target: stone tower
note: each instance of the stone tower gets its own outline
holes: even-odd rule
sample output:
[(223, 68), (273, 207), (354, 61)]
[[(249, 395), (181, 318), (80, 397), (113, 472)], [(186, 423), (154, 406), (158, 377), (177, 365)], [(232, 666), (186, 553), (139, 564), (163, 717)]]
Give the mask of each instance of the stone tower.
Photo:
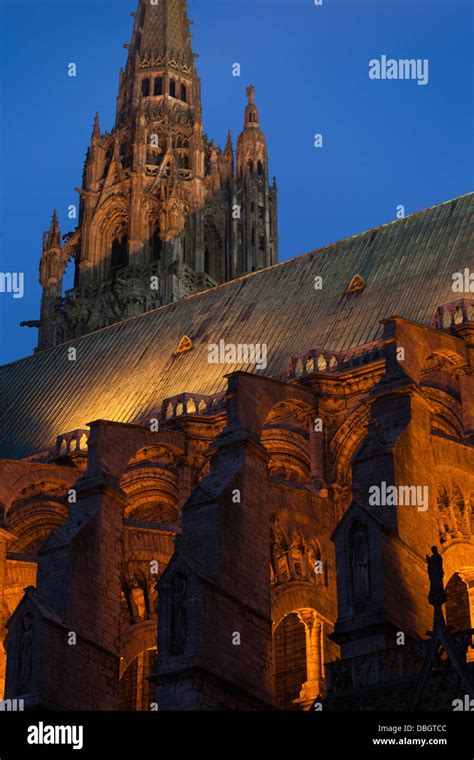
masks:
[[(61, 238), (56, 215), (44, 240), (39, 276), (43, 291), (39, 329), (40, 350), (147, 311), (277, 262), (278, 254), (277, 212), (277, 191), (275, 181), (269, 186), (267, 143), (260, 128), (254, 88), (249, 86), (244, 128), (238, 140), (236, 168), (230, 131), (224, 151), (203, 135), (200, 84), (192, 48), (185, 0), (162, 0), (154, 6), (147, 0), (139, 0), (125, 69), (121, 70), (115, 124), (111, 132), (102, 132), (96, 115), (83, 173), (77, 229)], [(62, 280), (68, 260), (75, 261), (74, 287), (63, 295)]]

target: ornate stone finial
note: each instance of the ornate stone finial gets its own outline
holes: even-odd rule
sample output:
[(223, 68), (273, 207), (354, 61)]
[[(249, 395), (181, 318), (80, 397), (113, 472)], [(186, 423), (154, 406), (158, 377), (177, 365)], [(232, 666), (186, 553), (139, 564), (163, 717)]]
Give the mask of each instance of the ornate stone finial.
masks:
[(58, 210), (54, 209), (52, 219), (48, 236), (48, 248), (56, 247), (61, 248), (61, 239), (59, 225), (57, 215), (57, 211)]
[(443, 578), (444, 577), (443, 562), (442, 558), (438, 551), (437, 546), (431, 547), (432, 552), (431, 556), (426, 555), (426, 560), (428, 569), (428, 573), (430, 580), (430, 589), (428, 599), (430, 604), (436, 608), (440, 609), (442, 605), (446, 602), (446, 594), (444, 589)]
[(248, 98), (249, 103), (254, 103), (255, 101), (255, 88), (251, 83), (246, 89), (246, 94)]
[(100, 132), (99, 115), (97, 111), (94, 118), (93, 130), (93, 134), (92, 132), (93, 137), (97, 137), (100, 138), (101, 134)]

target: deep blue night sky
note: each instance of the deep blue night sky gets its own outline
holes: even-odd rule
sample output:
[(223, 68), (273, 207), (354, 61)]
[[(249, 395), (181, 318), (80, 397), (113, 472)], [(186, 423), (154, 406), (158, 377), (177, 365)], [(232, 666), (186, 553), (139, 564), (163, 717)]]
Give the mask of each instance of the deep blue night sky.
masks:
[[(321, 8), (311, 0), (189, 0), (194, 52), (201, 54), (197, 62), (202, 82), (204, 130), (222, 145), (229, 127), (235, 140), (242, 127), (246, 84), (253, 82), (270, 153), (271, 173), (277, 176), (279, 192), (280, 261), (394, 219), (398, 203), (404, 205), (408, 214), (472, 190), (472, 21), (469, 0), (325, 0)], [(73, 188), (79, 184), (95, 111), (100, 112), (102, 130), (113, 128), (119, 69), (127, 59), (123, 44), (130, 41), (135, 0), (1, 1), (0, 53), (2, 66), (1, 189), (1, 272), (25, 272), (25, 294), (22, 300), (0, 292), (0, 363), (12, 361), (33, 352), (38, 331), (19, 327), (20, 320), (39, 318), (38, 264), (43, 230), (48, 227), (53, 207), (57, 207), (63, 235), (76, 225), (67, 219), (67, 205), (79, 202)], [(374, 81), (368, 77), (368, 61), (384, 54), (394, 58), (429, 59), (429, 83), (422, 87), (414, 81)], [(323, 133), (324, 148), (314, 148), (314, 133)], [(67, 64), (77, 63), (78, 77), (67, 77)], [(232, 63), (241, 63), (242, 78), (232, 77)]]

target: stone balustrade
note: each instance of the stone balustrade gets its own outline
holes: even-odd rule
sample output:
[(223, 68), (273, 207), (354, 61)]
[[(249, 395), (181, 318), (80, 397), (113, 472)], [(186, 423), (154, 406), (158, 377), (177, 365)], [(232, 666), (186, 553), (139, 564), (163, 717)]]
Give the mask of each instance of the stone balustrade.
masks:
[(212, 414), (225, 408), (225, 393), (219, 393), (212, 395), (206, 395), (190, 393), (184, 393), (164, 400), (162, 404), (161, 415), (162, 420), (174, 419), (186, 414), (201, 415)]
[(56, 457), (68, 455), (72, 453), (87, 450), (87, 444), (90, 432), (88, 429), (77, 429), (72, 431), (62, 434), (57, 437), (54, 452)]
[[(367, 688), (377, 688), (387, 684), (400, 682), (418, 675), (425, 661), (430, 641), (426, 640), (409, 643), (387, 650), (345, 659), (326, 664), (326, 677), (328, 689), (335, 696), (355, 694)], [(470, 662), (474, 639), (474, 629), (451, 634), (463, 658)]]
[(474, 299), (462, 298), (438, 306), (430, 326), (435, 329), (440, 330), (450, 330), (461, 324), (474, 321)]
[(290, 379), (300, 378), (318, 372), (324, 373), (345, 371), (383, 359), (383, 346), (382, 341), (375, 341), (370, 343), (362, 345), (340, 352), (317, 348), (294, 355), (290, 358), (285, 378)]

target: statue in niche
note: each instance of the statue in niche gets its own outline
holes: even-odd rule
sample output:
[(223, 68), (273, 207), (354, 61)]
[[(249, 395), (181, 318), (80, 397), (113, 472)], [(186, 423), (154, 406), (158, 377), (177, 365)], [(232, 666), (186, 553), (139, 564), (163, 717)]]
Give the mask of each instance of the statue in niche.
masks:
[(170, 613), (170, 635), (169, 652), (172, 654), (181, 654), (184, 650), (187, 632), (186, 609), (186, 596), (187, 584), (186, 577), (181, 573), (176, 573), (171, 584)]
[(464, 532), (466, 529), (469, 534), (469, 528), (466, 524), (465, 514), (466, 512), (464, 498), (459, 486), (453, 483), (453, 487), (451, 499), (452, 508), (457, 530), (460, 533)]
[(276, 520), (271, 531), (271, 560), (274, 576), (276, 581), (280, 579), (286, 579), (290, 575), (288, 558), (289, 550), (287, 539), (285, 533), (281, 528)]
[(122, 581), (122, 589), (126, 602), (129, 615), (129, 621), (131, 625), (140, 622), (140, 617), (137, 605), (134, 596), (133, 592), (136, 587), (132, 578), (128, 578)]
[(439, 484), (438, 489), (437, 503), (438, 505), (438, 524), (440, 536), (442, 537), (442, 541), (446, 541), (446, 535), (451, 531), (450, 519), (449, 498), (445, 487)]
[(307, 554), (307, 569), (308, 579), (317, 584), (326, 585), (325, 580), (324, 565), (321, 561), (321, 554), (319, 548), (315, 542), (308, 543)]
[(443, 576), (444, 578), (443, 562), (442, 558), (438, 551), (437, 546), (431, 547), (432, 552), (432, 556), (426, 556), (428, 571), (430, 582), (430, 589), (428, 599), (430, 604), (436, 607), (439, 607), (446, 602), (446, 594), (444, 589)]
[(298, 530), (293, 532), (291, 547), (291, 561), (293, 576), (299, 579), (305, 575), (305, 548), (302, 535)]
[(363, 609), (364, 604), (370, 597), (370, 573), (369, 562), (370, 562), (368, 541), (366, 528), (361, 524), (355, 525), (350, 537), (350, 556), (352, 596), (353, 601)]
[(18, 664), (18, 683), (16, 691), (19, 694), (27, 693), (30, 687), (32, 663), (32, 648), (33, 642), (34, 620), (33, 616), (31, 612), (26, 612), (21, 619), (20, 626)]

